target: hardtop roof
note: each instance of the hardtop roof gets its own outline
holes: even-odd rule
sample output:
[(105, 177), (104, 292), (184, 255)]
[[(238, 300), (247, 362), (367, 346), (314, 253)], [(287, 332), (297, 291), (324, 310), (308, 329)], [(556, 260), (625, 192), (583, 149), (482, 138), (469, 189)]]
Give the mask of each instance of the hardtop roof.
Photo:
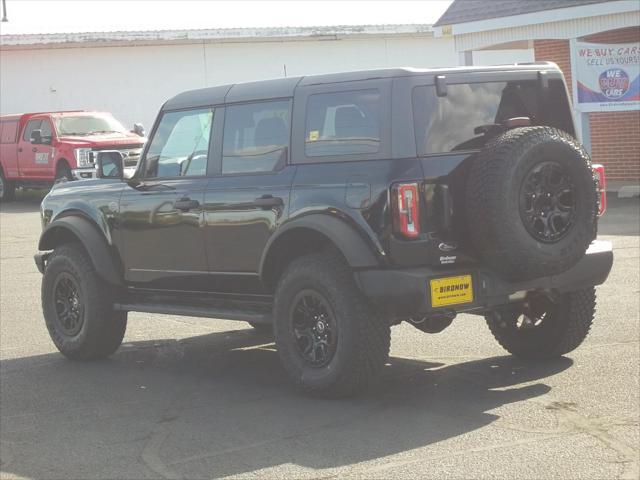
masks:
[(527, 63), (492, 66), (473, 66), (438, 68), (414, 68), (408, 67), (377, 69), (282, 78), (224, 85), (186, 91), (171, 98), (163, 105), (162, 110), (170, 110), (248, 101), (293, 97), (295, 89), (300, 86), (336, 83), (422, 75), (443, 75), (460, 73), (483, 72), (502, 72), (531, 70), (544, 71), (560, 71), (556, 64), (551, 62), (533, 62)]

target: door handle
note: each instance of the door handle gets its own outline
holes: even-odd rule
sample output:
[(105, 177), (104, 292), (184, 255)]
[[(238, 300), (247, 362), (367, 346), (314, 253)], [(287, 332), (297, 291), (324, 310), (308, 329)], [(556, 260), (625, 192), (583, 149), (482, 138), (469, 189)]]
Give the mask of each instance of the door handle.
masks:
[(37, 148), (35, 147), (33, 147), (32, 150), (32, 152), (36, 153), (37, 152)]
[(20, 153), (23, 151), (22, 147), (19, 147), (18, 150), (19, 154)]
[(280, 207), (284, 205), (283, 199), (279, 197), (274, 197), (271, 195), (264, 195), (255, 199), (253, 203), (257, 206), (264, 208)]
[(175, 208), (182, 211), (186, 211), (197, 208), (201, 205), (199, 203), (197, 200), (193, 200), (187, 197), (177, 200), (174, 204), (174, 208)]

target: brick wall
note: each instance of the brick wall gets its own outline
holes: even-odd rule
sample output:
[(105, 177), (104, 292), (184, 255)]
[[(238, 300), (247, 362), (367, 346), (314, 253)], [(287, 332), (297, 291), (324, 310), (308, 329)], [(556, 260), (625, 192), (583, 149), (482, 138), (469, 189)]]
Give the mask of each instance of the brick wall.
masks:
[[(598, 112), (589, 114), (592, 151), (593, 162), (605, 164), (608, 180), (640, 182), (640, 111), (628, 111), (626, 112)], [(569, 40), (534, 40), (535, 60), (548, 60), (556, 62), (564, 72), (570, 91), (572, 87), (571, 82), (572, 76), (570, 64)], [(585, 37), (581, 40), (596, 43), (626, 43), (640, 40), (640, 26), (602, 32)]]

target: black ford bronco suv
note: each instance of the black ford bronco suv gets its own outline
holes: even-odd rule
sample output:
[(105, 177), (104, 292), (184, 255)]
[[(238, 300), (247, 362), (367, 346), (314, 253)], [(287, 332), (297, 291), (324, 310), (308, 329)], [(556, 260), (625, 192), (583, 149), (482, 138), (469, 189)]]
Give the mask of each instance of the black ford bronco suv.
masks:
[(510, 353), (533, 360), (560, 356), (578, 347), (588, 333), (595, 311), (595, 286), (606, 280), (614, 260), (610, 243), (596, 240), (598, 215), (604, 211), (604, 171), (593, 166), (584, 148), (577, 142), (563, 74), (553, 63), (425, 70), (391, 69), (288, 78), (187, 91), (167, 101), (160, 111), (135, 173), (125, 179), (119, 152), (99, 152), (94, 159), (99, 179), (57, 184), (41, 203), (43, 231), (35, 260), (43, 275), (42, 303), (46, 325), (57, 348), (70, 359), (88, 360), (110, 355), (121, 345), (130, 311), (244, 320), (259, 330), (272, 331), (282, 363), (292, 380), (306, 391), (329, 396), (351, 395), (370, 385), (386, 363), (390, 345), (390, 327), (405, 320), (426, 333), (440, 333), (460, 312), (483, 316), (497, 341)]

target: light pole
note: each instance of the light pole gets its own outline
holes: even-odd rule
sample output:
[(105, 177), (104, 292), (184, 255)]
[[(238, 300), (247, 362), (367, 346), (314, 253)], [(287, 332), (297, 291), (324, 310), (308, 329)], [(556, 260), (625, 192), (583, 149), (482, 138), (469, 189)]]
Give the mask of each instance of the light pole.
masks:
[(0, 21), (4, 22), (8, 22), (8, 20), (6, 12), (6, 0), (2, 0), (3, 13), (2, 20)]

